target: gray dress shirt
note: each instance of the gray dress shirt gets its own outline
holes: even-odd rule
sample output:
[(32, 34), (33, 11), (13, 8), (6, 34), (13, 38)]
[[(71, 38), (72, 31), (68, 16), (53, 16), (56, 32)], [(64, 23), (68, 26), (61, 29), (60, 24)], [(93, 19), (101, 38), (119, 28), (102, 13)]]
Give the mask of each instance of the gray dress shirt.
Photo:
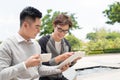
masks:
[(45, 66), (41, 64), (38, 66), (32, 67), (27, 69), (24, 62), (25, 60), (34, 54), (39, 54), (41, 53), (41, 49), (39, 45), (36, 40), (31, 40), (27, 41), (18, 34), (9, 38), (5, 41), (0, 44), (0, 80), (39, 80), (39, 77), (42, 76), (54, 74), (58, 74), (62, 72), (61, 71), (60, 69), (56, 69), (55, 66), (50, 67), (46, 66)]

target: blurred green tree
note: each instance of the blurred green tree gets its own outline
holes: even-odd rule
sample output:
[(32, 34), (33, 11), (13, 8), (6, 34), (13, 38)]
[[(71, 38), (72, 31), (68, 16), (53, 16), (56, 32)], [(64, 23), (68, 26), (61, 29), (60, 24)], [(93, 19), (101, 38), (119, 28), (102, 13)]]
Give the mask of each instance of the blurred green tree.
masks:
[(109, 24), (113, 24), (117, 22), (118, 23), (120, 23), (120, 2), (116, 2), (111, 5), (109, 5), (109, 9), (104, 10), (103, 13), (105, 14), (105, 18), (106, 16), (109, 20), (105, 23)]
[(77, 38), (73, 35), (67, 35), (65, 38), (68, 40), (71, 46), (71, 48), (73, 51), (77, 51), (80, 50), (81, 46), (82, 48), (82, 41)]

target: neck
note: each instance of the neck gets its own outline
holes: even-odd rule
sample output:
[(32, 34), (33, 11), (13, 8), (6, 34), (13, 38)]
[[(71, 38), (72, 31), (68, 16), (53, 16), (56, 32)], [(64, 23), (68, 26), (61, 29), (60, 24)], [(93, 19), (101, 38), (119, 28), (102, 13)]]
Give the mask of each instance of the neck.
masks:
[(25, 33), (21, 30), (20, 29), (18, 33), (26, 40), (29, 41), (31, 39), (29, 37), (25, 35)]
[(62, 41), (56, 37), (54, 33), (52, 33), (52, 39), (53, 37), (54, 41), (58, 42)]

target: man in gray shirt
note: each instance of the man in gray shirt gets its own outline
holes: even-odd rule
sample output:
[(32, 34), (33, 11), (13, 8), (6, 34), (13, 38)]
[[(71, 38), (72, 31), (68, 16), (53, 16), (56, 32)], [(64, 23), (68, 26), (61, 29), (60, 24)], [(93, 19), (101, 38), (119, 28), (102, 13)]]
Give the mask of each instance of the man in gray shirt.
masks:
[[(38, 10), (32, 7), (25, 7), (20, 14), (20, 27), (19, 32), (15, 35), (11, 37), (10, 37), (6, 40), (0, 45), (0, 80), (38, 80), (40, 76), (42, 76), (54, 74), (58, 74), (62, 72), (68, 68), (69, 66), (70, 65), (65, 65), (64, 67), (60, 69), (56, 69), (56, 67), (54, 66), (50, 67), (46, 66), (43, 66), (41, 63), (40, 52), (41, 54), (41, 49), (38, 43), (34, 40), (30, 40), (33, 39), (36, 37), (36, 36), (40, 31), (41, 20), (39, 19), (42, 17), (42, 13)], [(65, 57), (69, 57), (71, 55), (69, 55)]]

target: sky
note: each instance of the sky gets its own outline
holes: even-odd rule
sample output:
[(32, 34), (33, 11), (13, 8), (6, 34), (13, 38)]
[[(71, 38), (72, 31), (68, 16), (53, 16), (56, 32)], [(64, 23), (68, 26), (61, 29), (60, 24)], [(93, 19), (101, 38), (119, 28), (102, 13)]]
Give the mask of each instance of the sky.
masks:
[[(86, 34), (92, 32), (94, 32), (95, 29), (105, 28), (107, 30), (116, 31), (120, 31), (120, 24), (117, 23), (113, 25), (109, 25), (105, 23), (108, 19), (106, 17), (105, 18), (103, 13), (102, 13), (104, 10), (109, 8), (109, 5), (113, 4), (115, 1), (120, 2), (120, 0), (54, 0), (56, 1), (50, 0), (1, 0), (0, 3), (0, 41), (2, 41), (6, 39), (8, 37), (13, 35), (17, 33), (19, 29), (19, 15), (23, 8), (27, 7), (28, 6), (32, 6), (36, 8), (42, 12), (43, 13), (43, 17), (47, 12), (45, 11), (48, 9), (52, 9), (54, 11), (67, 12), (71, 14), (71, 13), (75, 13), (75, 17), (77, 17), (77, 19), (76, 19), (80, 27), (82, 27), (82, 29), (78, 29), (71, 32), (76, 36), (76, 37), (84, 41), (88, 41), (86, 39)], [(38, 35), (37, 38), (39, 38)]]

